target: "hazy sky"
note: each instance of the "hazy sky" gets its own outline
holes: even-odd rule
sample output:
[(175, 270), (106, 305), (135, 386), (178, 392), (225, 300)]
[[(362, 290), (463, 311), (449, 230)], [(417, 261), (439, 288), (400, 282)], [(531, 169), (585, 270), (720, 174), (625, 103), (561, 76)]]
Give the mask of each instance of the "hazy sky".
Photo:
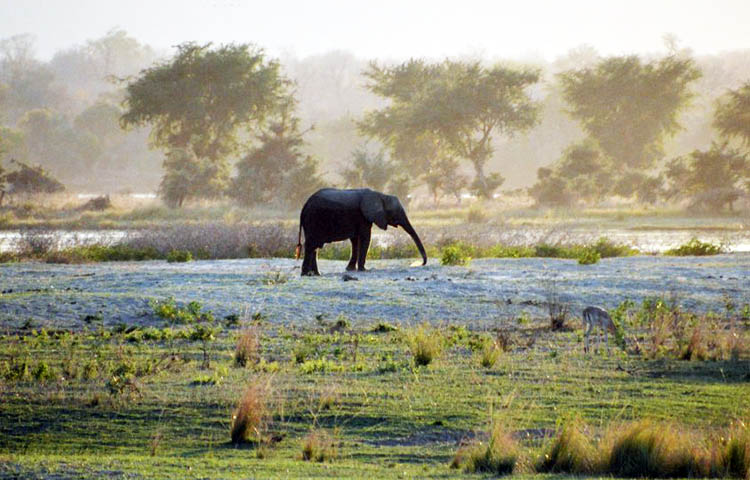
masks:
[(551, 60), (582, 44), (589, 44), (604, 54), (643, 53), (664, 51), (662, 36), (666, 33), (676, 34), (682, 46), (691, 48), (698, 54), (750, 48), (750, 0), (513, 0), (451, 0), (340, 0), (259, 0), (0, 0), (0, 39), (22, 33), (36, 35), (38, 57), (47, 60), (58, 50), (99, 38), (114, 27), (122, 28), (142, 42), (158, 48), (166, 48), (190, 40), (201, 42), (251, 42), (266, 49), (272, 56), (287, 52), (303, 57), (333, 50), (347, 50), (362, 58), (403, 59), (411, 57), (440, 57), (468, 54), (515, 59), (532, 55)]

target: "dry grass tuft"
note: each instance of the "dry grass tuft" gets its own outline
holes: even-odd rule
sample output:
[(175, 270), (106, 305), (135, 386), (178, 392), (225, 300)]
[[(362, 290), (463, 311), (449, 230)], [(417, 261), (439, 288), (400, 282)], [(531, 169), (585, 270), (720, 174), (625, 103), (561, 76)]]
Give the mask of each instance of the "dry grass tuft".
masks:
[(495, 423), (487, 443), (479, 442), (459, 449), (456, 454), (451, 464), (451, 468), (464, 468), (466, 472), (475, 473), (489, 473), (499, 475), (512, 474), (518, 458), (518, 446), (507, 430), (499, 423)]
[(636, 478), (647, 477), (655, 478), (700, 477), (706, 476), (702, 452), (698, 451), (695, 446), (700, 444), (693, 435), (670, 424), (657, 424), (650, 421), (640, 421), (611, 429), (608, 433), (605, 445), (611, 442), (611, 450), (605, 448), (605, 461), (607, 472), (615, 476)]
[(271, 418), (270, 405), (271, 386), (269, 381), (260, 381), (256, 380), (248, 385), (236, 409), (232, 419), (231, 434), (232, 443), (238, 444), (250, 441), (254, 441), (261, 443), (264, 439), (264, 434), (267, 430)]
[(244, 367), (257, 364), (260, 360), (260, 333), (258, 327), (252, 327), (242, 330), (239, 334), (235, 350), (234, 361), (236, 366), (240, 367)]
[(306, 461), (323, 462), (329, 462), (335, 460), (338, 455), (337, 449), (333, 438), (325, 429), (316, 429), (309, 432), (303, 441), (302, 450), (302, 460)]
[(553, 440), (548, 452), (539, 461), (536, 466), (536, 471), (548, 473), (592, 474), (598, 473), (600, 466), (597, 461), (597, 449), (589, 437), (586, 426), (579, 420), (574, 420), (563, 425), (559, 436)]

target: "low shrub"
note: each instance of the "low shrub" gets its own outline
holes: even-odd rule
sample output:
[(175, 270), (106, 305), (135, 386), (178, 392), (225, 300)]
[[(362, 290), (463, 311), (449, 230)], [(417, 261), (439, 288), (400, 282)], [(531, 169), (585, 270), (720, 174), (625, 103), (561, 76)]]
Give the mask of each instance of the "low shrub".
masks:
[(58, 251), (49, 252), (44, 258), (47, 263), (55, 263), (68, 264), (96, 262), (123, 261), (140, 261), (164, 259), (164, 255), (160, 254), (157, 250), (151, 247), (136, 248), (121, 244), (116, 244), (107, 246), (103, 245), (97, 245), (79, 246), (68, 248)]
[(486, 223), (488, 219), (488, 215), (479, 205), (475, 204), (468, 209), (466, 216), (466, 221), (471, 224), (475, 224)]
[(458, 243), (446, 246), (441, 251), (441, 264), (448, 266), (468, 266), (471, 261), (471, 248), (463, 244)]
[(721, 245), (716, 245), (709, 242), (703, 242), (694, 237), (686, 243), (678, 247), (665, 251), (664, 254), (671, 256), (704, 256), (721, 254), (725, 252), (725, 247)]
[(386, 333), (396, 331), (398, 330), (398, 327), (386, 322), (379, 322), (372, 330), (373, 333)]
[(193, 260), (192, 252), (185, 250), (174, 250), (168, 251), (166, 258), (167, 262), (172, 263), (180, 263), (189, 262)]
[(592, 248), (587, 248), (582, 251), (578, 257), (578, 263), (582, 265), (588, 265), (598, 263), (601, 258), (600, 254), (596, 250)]

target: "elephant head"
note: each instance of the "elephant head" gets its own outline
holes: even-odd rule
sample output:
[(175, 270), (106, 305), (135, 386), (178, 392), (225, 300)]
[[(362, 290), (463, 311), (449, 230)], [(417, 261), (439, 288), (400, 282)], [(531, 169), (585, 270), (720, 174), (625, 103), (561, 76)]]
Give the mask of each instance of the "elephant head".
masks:
[(363, 216), (369, 221), (374, 223), (383, 230), (387, 229), (388, 225), (395, 227), (401, 227), (411, 236), (417, 247), (423, 259), (423, 265), (427, 264), (427, 256), (421, 240), (412, 226), (400, 201), (397, 197), (370, 190), (366, 190), (363, 194), (360, 206)]

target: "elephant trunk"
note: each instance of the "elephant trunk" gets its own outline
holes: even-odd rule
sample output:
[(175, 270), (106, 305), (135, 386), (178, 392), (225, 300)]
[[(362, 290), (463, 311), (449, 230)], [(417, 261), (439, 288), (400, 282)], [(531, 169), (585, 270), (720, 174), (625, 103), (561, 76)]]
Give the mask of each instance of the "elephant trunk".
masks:
[(407, 218), (401, 225), (407, 233), (411, 236), (417, 247), (423, 259), (423, 264), (421, 265), (426, 265), (427, 261), (427, 256), (423, 245), (418, 235), (408, 220)]

